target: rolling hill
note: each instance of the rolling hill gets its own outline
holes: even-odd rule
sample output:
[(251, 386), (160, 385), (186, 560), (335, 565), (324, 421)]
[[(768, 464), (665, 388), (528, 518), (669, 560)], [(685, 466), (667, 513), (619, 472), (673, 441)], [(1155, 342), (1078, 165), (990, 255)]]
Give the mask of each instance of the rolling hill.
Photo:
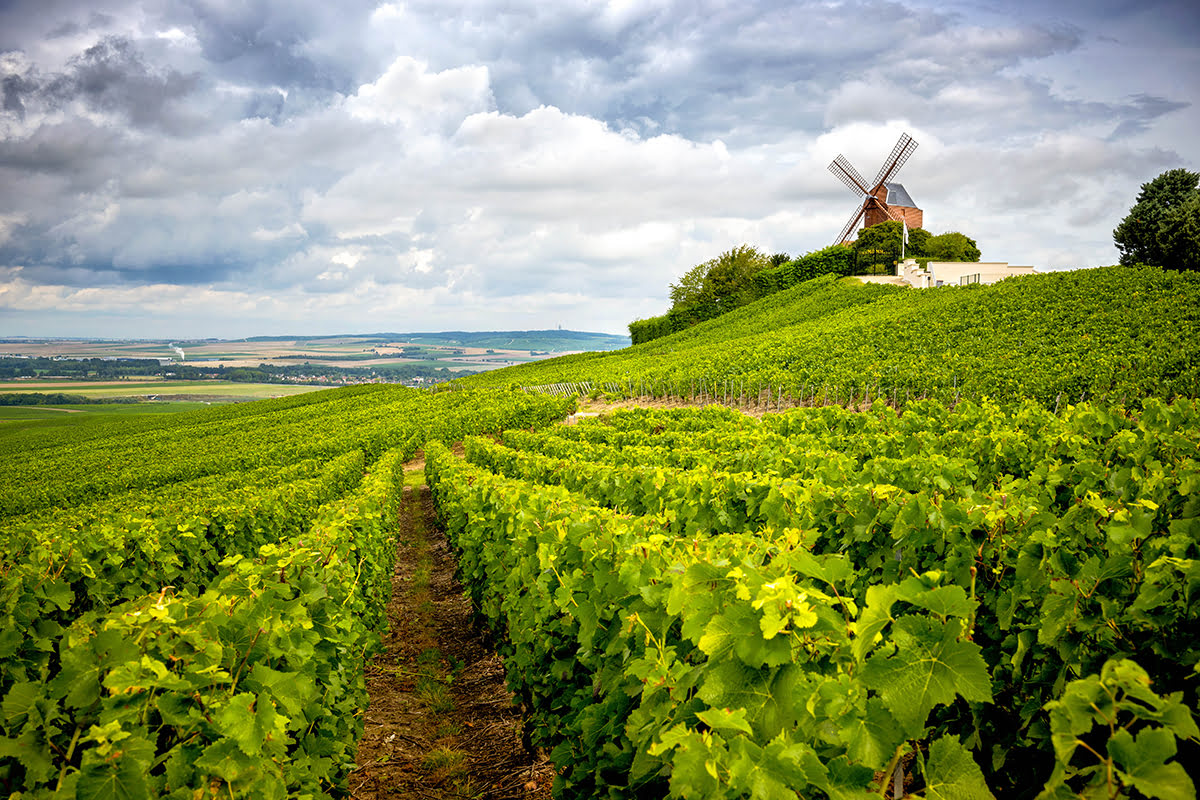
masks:
[(717, 393), (748, 394), (770, 387), (793, 398), (820, 396), (893, 396), (1034, 398), (1044, 403), (1100, 396), (1119, 401), (1145, 396), (1195, 396), (1200, 390), (1200, 275), (1149, 268), (1110, 267), (1030, 276), (989, 285), (920, 290), (865, 284), (853, 278), (820, 277), (680, 332), (619, 351), (572, 355), (467, 378), (470, 385), (532, 386), (583, 381), (613, 393), (690, 395), (702, 384)]

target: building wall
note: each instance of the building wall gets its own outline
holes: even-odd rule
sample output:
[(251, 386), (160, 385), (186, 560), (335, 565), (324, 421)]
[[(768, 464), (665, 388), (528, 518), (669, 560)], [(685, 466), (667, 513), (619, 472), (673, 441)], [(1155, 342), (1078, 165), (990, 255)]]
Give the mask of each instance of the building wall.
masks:
[(979, 275), (978, 283), (989, 284), (1008, 277), (1035, 273), (1035, 268), (1028, 266), (1012, 266), (1005, 262), (931, 262), (927, 264), (927, 270), (931, 276), (930, 286), (937, 286), (939, 281), (944, 285), (959, 285), (963, 279)]
[[(904, 220), (909, 228), (923, 227), (923, 212), (920, 208), (893, 205), (889, 207), (895, 216)], [(877, 207), (870, 207), (864, 216), (864, 224), (866, 228), (891, 219), (887, 214)]]

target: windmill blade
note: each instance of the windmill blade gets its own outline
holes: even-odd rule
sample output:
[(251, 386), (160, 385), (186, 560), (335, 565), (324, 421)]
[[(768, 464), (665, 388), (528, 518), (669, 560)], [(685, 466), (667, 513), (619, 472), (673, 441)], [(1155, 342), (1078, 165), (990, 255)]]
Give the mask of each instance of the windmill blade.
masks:
[(866, 203), (862, 204), (844, 227), (835, 242), (835, 244), (839, 244), (843, 243), (850, 232), (855, 228), (862, 217), (865, 213), (867, 207)]
[(877, 175), (872, 185), (876, 191), (879, 186), (894, 177), (899, 170), (916, 149), (918, 143), (904, 132)]
[(827, 168), (856, 194), (865, 195), (870, 193), (865, 180), (843, 155), (839, 155)]
[(903, 217), (892, 211), (891, 206), (886, 203), (876, 199), (876, 203), (892, 221), (903, 221)]

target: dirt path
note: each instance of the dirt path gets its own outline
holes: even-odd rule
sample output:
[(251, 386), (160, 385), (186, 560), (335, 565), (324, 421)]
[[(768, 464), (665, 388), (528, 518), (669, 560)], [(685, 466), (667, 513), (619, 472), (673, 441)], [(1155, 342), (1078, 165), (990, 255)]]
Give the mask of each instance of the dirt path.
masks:
[(365, 716), (365, 733), (358, 752), (358, 767), (349, 779), (353, 799), (401, 798), (517, 800), (549, 799), (553, 773), (550, 763), (524, 749), (521, 734), (522, 723), (505, 686), (503, 665), (473, 626), (470, 606), (454, 576), (455, 561), (434, 515), (427, 486), (406, 488), (399, 532), (392, 601), (389, 606), (390, 629), (384, 640), (384, 649), (372, 662), (367, 673), (370, 704)]

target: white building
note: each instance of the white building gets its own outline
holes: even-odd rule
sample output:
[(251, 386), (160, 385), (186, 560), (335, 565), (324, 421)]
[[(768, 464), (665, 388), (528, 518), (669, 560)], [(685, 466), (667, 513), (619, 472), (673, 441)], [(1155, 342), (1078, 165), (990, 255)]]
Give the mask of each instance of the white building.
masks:
[(865, 282), (913, 286), (917, 288), (927, 288), (951, 285), (990, 284), (1009, 277), (1035, 274), (1035, 268), (1028, 266), (1014, 266), (1004, 262), (939, 262), (931, 261), (923, 268), (913, 259), (906, 259), (897, 265), (896, 274), (892, 276), (858, 276)]

